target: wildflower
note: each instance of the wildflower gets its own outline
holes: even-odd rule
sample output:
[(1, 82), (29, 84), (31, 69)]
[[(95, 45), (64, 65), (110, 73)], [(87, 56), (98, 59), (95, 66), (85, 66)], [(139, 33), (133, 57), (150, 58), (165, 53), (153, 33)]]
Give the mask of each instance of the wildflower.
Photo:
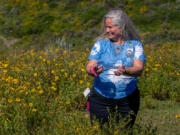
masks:
[(16, 98), (16, 102), (20, 102), (21, 101), (20, 98)]
[(65, 54), (63, 55), (67, 54), (67, 50), (64, 50), (63, 54)]
[(48, 59), (47, 64), (50, 64), (50, 61)]
[(67, 73), (64, 74), (66, 79), (68, 77), (68, 73)]
[(8, 65), (9, 64), (4, 64), (5, 69)]
[(39, 94), (43, 94), (44, 92), (45, 91), (41, 90), (40, 89)]
[(37, 73), (34, 73), (34, 77), (37, 77)]
[(14, 79), (12, 80), (14, 84), (17, 84), (19, 82), (18, 79)]
[(32, 112), (37, 112), (37, 110), (38, 109), (34, 108), (33, 107)]
[(33, 105), (33, 103), (29, 103), (29, 107), (32, 107)]
[(53, 74), (55, 74), (55, 71), (53, 70), (50, 72)]
[(180, 115), (176, 115), (176, 118), (180, 118)]
[(58, 90), (57, 89), (57, 88), (53, 86), (50, 88), (54, 91)]
[(67, 106), (69, 104), (71, 103), (68, 101), (66, 101)]
[(30, 91), (32, 92), (35, 92), (36, 90), (34, 88)]
[(62, 72), (64, 72), (64, 69), (59, 70)]
[(55, 76), (55, 81), (59, 80), (59, 76)]
[(161, 65), (159, 64), (155, 64), (156, 67), (159, 67)]
[(7, 70), (3, 70), (3, 73), (6, 74), (7, 72)]
[(81, 80), (79, 81), (80, 85), (83, 83), (83, 80)]
[(83, 68), (80, 70), (83, 72), (85, 72), (85, 69)]
[(87, 82), (86, 86), (89, 87), (90, 86), (90, 82)]
[(8, 103), (12, 103), (13, 100), (12, 99), (8, 99)]
[(146, 68), (145, 71), (148, 72), (149, 70), (149, 68)]
[(76, 74), (73, 74), (72, 77), (75, 78), (76, 76)]
[(47, 59), (43, 59), (43, 62), (47, 61), (45, 60)]
[(60, 51), (57, 49), (54, 51), (57, 53)]

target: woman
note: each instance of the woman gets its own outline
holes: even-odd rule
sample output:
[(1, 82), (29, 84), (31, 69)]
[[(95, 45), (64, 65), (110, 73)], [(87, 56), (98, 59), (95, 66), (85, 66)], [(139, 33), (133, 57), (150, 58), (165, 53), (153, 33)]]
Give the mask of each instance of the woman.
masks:
[(131, 118), (130, 122), (128, 122), (127, 126), (132, 127), (139, 109), (139, 91), (137, 87), (137, 76), (140, 76), (143, 70), (145, 58), (141, 41), (140, 43), (140, 38), (132, 22), (129, 18), (126, 13), (119, 9), (109, 11), (104, 17), (103, 22), (103, 27), (104, 33), (99, 36), (90, 53), (89, 60), (87, 65), (86, 70), (90, 75), (94, 76), (94, 86), (91, 91), (88, 99), (89, 101), (89, 107), (91, 122), (93, 122), (94, 116), (100, 121), (102, 125), (107, 122), (108, 124), (110, 114), (117, 113), (116, 118), (117, 122), (122, 118), (126, 118), (130, 116)]

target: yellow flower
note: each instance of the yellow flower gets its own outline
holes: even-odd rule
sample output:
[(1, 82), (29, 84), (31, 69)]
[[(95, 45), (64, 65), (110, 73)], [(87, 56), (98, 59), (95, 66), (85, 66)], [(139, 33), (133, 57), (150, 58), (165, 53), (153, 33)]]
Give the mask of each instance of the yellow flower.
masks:
[(50, 64), (50, 61), (48, 59), (47, 64)]
[(5, 69), (8, 65), (9, 64), (4, 64)]
[(32, 107), (33, 105), (33, 103), (29, 103), (29, 107)]
[(87, 85), (85, 86), (89, 87), (90, 86), (90, 82), (87, 82)]
[(43, 94), (44, 92), (45, 91), (41, 90), (40, 89), (39, 94)]
[(19, 82), (18, 79), (14, 79), (12, 80), (14, 84), (17, 84)]
[(59, 70), (62, 72), (64, 72), (64, 69)]
[(34, 108), (33, 107), (32, 112), (37, 112), (37, 110), (38, 109)]
[(156, 67), (159, 67), (161, 65), (159, 64), (155, 64)]
[(45, 60), (47, 59), (43, 59), (43, 62), (47, 61)]
[(63, 54), (65, 54), (63, 55), (67, 54), (67, 50), (64, 50)]
[(37, 73), (34, 73), (34, 77), (37, 77)]
[(3, 70), (3, 73), (6, 74), (7, 72), (7, 70)]
[(57, 49), (54, 51), (57, 53), (60, 51)]
[(72, 74), (74, 75), (71, 77), (75, 78), (76, 76), (76, 74)]
[(80, 85), (83, 83), (83, 80), (81, 80), (79, 81)]
[(53, 86), (50, 88), (54, 91), (58, 90), (57, 89), (57, 88)]
[(59, 76), (55, 76), (55, 81), (59, 80)]
[(50, 72), (53, 74), (55, 74), (55, 71), (53, 70)]
[(16, 102), (20, 102), (21, 101), (20, 98), (16, 98)]
[(64, 74), (66, 78), (68, 77), (68, 73), (66, 73)]
[(30, 91), (32, 92), (35, 92), (36, 90), (34, 88)]
[(8, 99), (8, 103), (12, 103), (13, 100), (12, 99)]
[(85, 72), (85, 69), (83, 68), (80, 70), (83, 72)]
[(69, 104), (71, 103), (68, 101), (66, 101), (67, 106)]

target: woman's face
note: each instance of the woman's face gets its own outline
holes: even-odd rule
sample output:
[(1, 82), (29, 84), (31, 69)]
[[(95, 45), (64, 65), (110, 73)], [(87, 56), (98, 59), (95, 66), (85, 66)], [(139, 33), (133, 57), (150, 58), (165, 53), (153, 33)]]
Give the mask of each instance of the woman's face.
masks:
[(116, 42), (120, 40), (121, 36), (121, 31), (117, 26), (113, 25), (112, 20), (111, 18), (106, 18), (105, 23), (105, 28), (107, 35), (108, 33), (108, 38), (113, 41)]

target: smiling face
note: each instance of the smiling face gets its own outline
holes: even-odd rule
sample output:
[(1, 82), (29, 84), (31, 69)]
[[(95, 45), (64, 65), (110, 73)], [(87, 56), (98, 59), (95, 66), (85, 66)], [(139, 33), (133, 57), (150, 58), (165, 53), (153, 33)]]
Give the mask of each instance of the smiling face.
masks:
[(119, 42), (122, 37), (121, 32), (121, 31), (118, 27), (114, 25), (111, 18), (106, 18), (105, 23), (105, 28), (107, 35), (108, 33), (108, 38), (114, 42), (117, 43), (115, 42)]

